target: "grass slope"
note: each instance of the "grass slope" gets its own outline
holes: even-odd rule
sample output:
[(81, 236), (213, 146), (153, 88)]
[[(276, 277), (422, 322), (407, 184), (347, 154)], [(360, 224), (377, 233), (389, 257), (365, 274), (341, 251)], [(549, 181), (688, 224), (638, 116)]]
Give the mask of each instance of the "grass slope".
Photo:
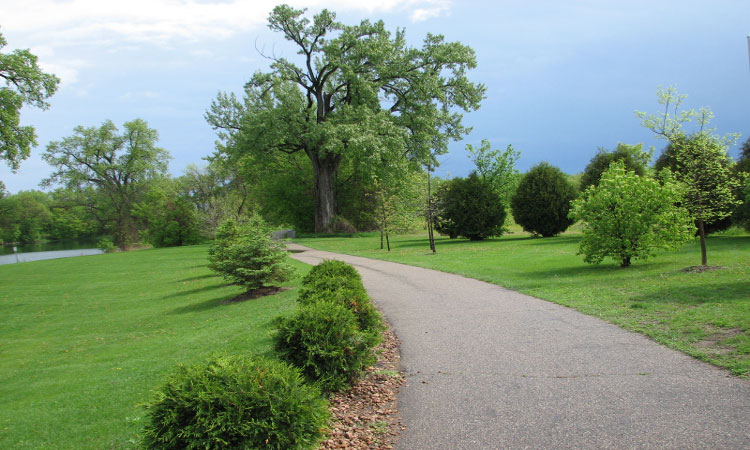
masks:
[(387, 260), (459, 274), (504, 286), (537, 297), (575, 308), (584, 313), (600, 317), (633, 331), (644, 333), (659, 342), (719, 366), (729, 368), (735, 374), (746, 376), (750, 373), (750, 235), (714, 236), (708, 238), (709, 264), (724, 266), (722, 270), (690, 274), (681, 270), (700, 263), (700, 252), (697, 241), (675, 252), (664, 253), (645, 262), (636, 260), (631, 268), (620, 268), (618, 263), (610, 261), (597, 266), (584, 263), (581, 256), (576, 255), (580, 235), (571, 233), (552, 238), (532, 238), (517, 232), (506, 237), (478, 242), (459, 239), (437, 238), (437, 254), (430, 254), (425, 234), (394, 236), (391, 240), (392, 252), (380, 250), (379, 234), (354, 238), (345, 237), (296, 239), (297, 243), (320, 249)]
[[(290, 290), (268, 297), (234, 303), (225, 303), (243, 291), (238, 286), (229, 286), (207, 268), (207, 245), (80, 257), (0, 266), (0, 308), (3, 312), (0, 337), (0, 448), (10, 449), (35, 448), (77, 449), (134, 448), (141, 429), (142, 404), (179, 362), (194, 363), (216, 353), (266, 353), (272, 348), (269, 333), (271, 319), (294, 309), (296, 291)], [(292, 260), (298, 277), (286, 285), (295, 287), (310, 267)]]

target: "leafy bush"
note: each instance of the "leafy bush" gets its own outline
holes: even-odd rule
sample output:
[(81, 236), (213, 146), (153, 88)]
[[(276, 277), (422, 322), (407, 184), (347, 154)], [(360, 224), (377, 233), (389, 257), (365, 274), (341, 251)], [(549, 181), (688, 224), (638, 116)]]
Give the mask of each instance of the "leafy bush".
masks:
[(114, 251), (116, 247), (115, 247), (114, 243), (111, 238), (107, 237), (103, 237), (98, 240), (96, 245), (98, 249), (104, 252), (105, 253), (109, 253)]
[(197, 219), (192, 205), (186, 199), (179, 197), (174, 197), (166, 200), (161, 204), (159, 209), (152, 216), (148, 226), (147, 239), (154, 247), (166, 247), (188, 245), (196, 244), (200, 242), (200, 236)]
[(318, 383), (324, 392), (333, 392), (348, 388), (350, 382), (376, 361), (373, 349), (374, 338), (372, 333), (361, 330), (354, 314), (351, 310), (341, 305), (326, 301), (317, 301), (300, 307), (293, 316), (277, 319), (276, 324), (277, 330), (273, 336), (275, 349), (282, 359), (302, 369), (303, 373)]
[(651, 153), (642, 151), (642, 144), (632, 145), (618, 143), (616, 149), (610, 152), (605, 149), (600, 148), (597, 154), (592, 158), (582, 174), (579, 187), (581, 191), (585, 191), (589, 186), (594, 186), (598, 185), (601, 176), (609, 167), (612, 162), (617, 161), (623, 161), (626, 169), (631, 171), (640, 176), (645, 175), (647, 166), (651, 158)]
[(181, 366), (156, 393), (156, 397), (146, 406), (148, 421), (144, 431), (144, 446), (150, 449), (224, 449), (229, 448), (314, 449), (322, 438), (330, 416), (327, 405), (318, 388), (307, 385), (298, 370), (284, 363), (263, 358), (221, 357), (204, 364), (189, 367)]
[(503, 232), (503, 226), (506, 215), (506, 211), (501, 198), (490, 184), (483, 181), (476, 173), (472, 173), (468, 178), (456, 178), (443, 185), (436, 193), (438, 197), (436, 203), (437, 213), (435, 228), (439, 233), (448, 235), (452, 237), (463, 236), (471, 240), (480, 240), (493, 236), (500, 236)]
[(665, 171), (661, 180), (638, 176), (633, 171), (626, 171), (623, 161), (617, 161), (602, 175), (599, 185), (589, 187), (581, 197), (573, 202), (572, 217), (583, 222), (583, 237), (580, 244), (579, 254), (583, 254), (586, 262), (598, 264), (607, 256), (620, 261), (622, 267), (630, 266), (632, 259), (644, 259), (653, 255), (654, 249), (673, 249), (692, 238), (692, 218), (683, 206), (678, 206), (683, 200), (685, 187), (672, 181), (670, 171)]
[(332, 218), (327, 230), (330, 233), (335, 233), (352, 234), (357, 232), (356, 228), (344, 217), (339, 215), (337, 215)]
[(248, 223), (241, 225), (230, 219), (224, 222), (217, 230), (216, 238), (209, 251), (209, 267), (222, 275), (225, 279), (245, 287), (249, 290), (280, 283), (286, 280), (290, 277), (293, 270), (287, 261), (288, 256), (282, 241), (273, 241), (270, 237), (270, 230), (260, 217), (252, 216)]
[(514, 219), (525, 231), (546, 237), (554, 236), (566, 230), (573, 222), (568, 216), (571, 201), (576, 197), (576, 189), (559, 169), (543, 162), (531, 168), (523, 177), (511, 201), (511, 205)]

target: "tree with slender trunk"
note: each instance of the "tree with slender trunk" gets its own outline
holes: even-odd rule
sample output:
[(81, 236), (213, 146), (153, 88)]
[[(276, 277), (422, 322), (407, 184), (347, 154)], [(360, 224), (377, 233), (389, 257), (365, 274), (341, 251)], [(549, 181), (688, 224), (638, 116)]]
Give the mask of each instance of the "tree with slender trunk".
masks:
[(345, 25), (336, 21), (335, 14), (325, 9), (311, 19), (305, 17), (305, 11), (281, 4), (269, 15), (269, 28), (279, 33), (297, 49), (299, 64), (274, 54), (266, 56), (271, 62), (269, 73), (256, 73), (245, 86), (245, 95), (242, 101), (232, 94), (219, 94), (206, 115), (206, 119), (218, 131), (221, 141), (216, 154), (232, 160), (247, 156), (280, 152), (291, 154), (303, 152), (309, 160), (315, 177), (315, 232), (325, 232), (336, 212), (334, 178), (343, 161), (350, 157), (362, 166), (377, 164), (384, 159), (405, 158), (417, 167), (429, 158), (430, 150), (446, 153), (448, 141), (458, 139), (469, 131), (462, 123), (462, 115), (457, 111), (470, 111), (478, 108), (485, 91), (485, 86), (468, 81), (466, 71), (476, 66), (474, 50), (461, 44), (445, 42), (443, 36), (428, 34), (421, 49), (408, 47), (403, 29), (392, 35), (381, 21), (373, 23), (365, 19), (358, 25)]
[[(680, 110), (681, 106), (686, 96), (678, 94), (674, 88), (658, 89), (659, 103), (665, 106), (661, 114), (649, 114), (642, 112), (636, 112), (637, 116), (642, 119), (643, 126), (651, 130), (658, 136), (667, 140), (673, 147), (676, 161), (675, 170), (676, 179), (686, 185), (685, 203), (688, 210), (696, 221), (700, 241), (702, 266), (707, 266), (707, 252), (705, 224), (714, 222), (731, 215), (733, 208), (738, 204), (733, 191), (739, 188), (740, 182), (732, 175), (727, 148), (739, 138), (738, 134), (731, 134), (721, 137), (713, 134), (715, 130), (707, 128), (714, 114), (707, 107), (696, 110)], [(692, 134), (686, 134), (681, 127), (695, 119), (700, 128)]]

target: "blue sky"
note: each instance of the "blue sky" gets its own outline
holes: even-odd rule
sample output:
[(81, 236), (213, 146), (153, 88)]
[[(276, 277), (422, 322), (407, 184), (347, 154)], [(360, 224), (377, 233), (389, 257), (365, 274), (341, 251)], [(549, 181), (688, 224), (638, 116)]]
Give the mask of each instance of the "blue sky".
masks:
[[(521, 152), (520, 170), (545, 160), (569, 173), (580, 173), (599, 147), (613, 149), (618, 142), (643, 143), (660, 151), (664, 144), (641, 126), (633, 111), (658, 112), (656, 86), (675, 86), (687, 96), (686, 108), (710, 106), (716, 115), (714, 122), (718, 134), (741, 133), (741, 143), (750, 135), (750, 73), (747, 38), (750, 33), (750, 3), (745, 0), (719, 1), (530, 1), (372, 0), (288, 1), (313, 12), (326, 8), (336, 11), (341, 22), (353, 24), (364, 18), (384, 20), (388, 29), (405, 28), (408, 41), (418, 47), (427, 32), (444, 34), (449, 41), (460, 41), (476, 50), (479, 67), (469, 77), (488, 86), (487, 97), (479, 110), (465, 115), (465, 123), (475, 128), (463, 141), (452, 144), (450, 153), (441, 158), (440, 176), (464, 176), (473, 168), (464, 151), (465, 144), (489, 139), (497, 149), (511, 144)], [(27, 0), (0, 4), (0, 30), (10, 44), (4, 49), (30, 48), (45, 69), (58, 75), (63, 81), (47, 112), (25, 107), (21, 122), (36, 126), (40, 144), (16, 174), (0, 164), (0, 178), (11, 192), (32, 189), (52, 170), (39, 158), (48, 142), (69, 136), (76, 125), (97, 126), (109, 118), (117, 124), (140, 117), (160, 132), (160, 146), (171, 152), (170, 172), (177, 177), (188, 164), (203, 164), (202, 158), (213, 152), (215, 135), (202, 116), (219, 91), (239, 91), (254, 71), (267, 69), (267, 61), (258, 54), (255, 46), (293, 56), (280, 37), (266, 28), (266, 16), (277, 2), (262, 0), (135, 0), (127, 1), (87, 0)]]

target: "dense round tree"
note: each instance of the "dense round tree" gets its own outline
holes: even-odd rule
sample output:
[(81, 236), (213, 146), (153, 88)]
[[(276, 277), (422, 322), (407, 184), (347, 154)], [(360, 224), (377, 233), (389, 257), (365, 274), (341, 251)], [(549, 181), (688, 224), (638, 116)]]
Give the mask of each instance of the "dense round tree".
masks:
[(476, 173), (472, 173), (468, 178), (455, 178), (438, 191), (436, 229), (440, 233), (447, 234), (453, 237), (462, 236), (472, 240), (481, 240), (488, 237), (501, 235), (506, 214), (505, 208), (500, 197), (490, 184), (483, 181)]
[(515, 193), (511, 200), (511, 205), (514, 219), (525, 231), (546, 237), (554, 236), (566, 230), (573, 222), (568, 216), (571, 201), (576, 198), (576, 189), (567, 179), (563, 172), (547, 163), (543, 162), (533, 167), (530, 171), (523, 176)]
[(600, 148), (597, 154), (592, 158), (582, 174), (580, 182), (580, 190), (584, 191), (590, 186), (597, 186), (603, 173), (608, 169), (612, 162), (619, 161), (623, 161), (626, 169), (631, 171), (640, 176), (644, 175), (651, 156), (650, 153), (642, 151), (642, 144), (632, 145), (618, 143), (616, 149), (610, 152), (603, 148)]

